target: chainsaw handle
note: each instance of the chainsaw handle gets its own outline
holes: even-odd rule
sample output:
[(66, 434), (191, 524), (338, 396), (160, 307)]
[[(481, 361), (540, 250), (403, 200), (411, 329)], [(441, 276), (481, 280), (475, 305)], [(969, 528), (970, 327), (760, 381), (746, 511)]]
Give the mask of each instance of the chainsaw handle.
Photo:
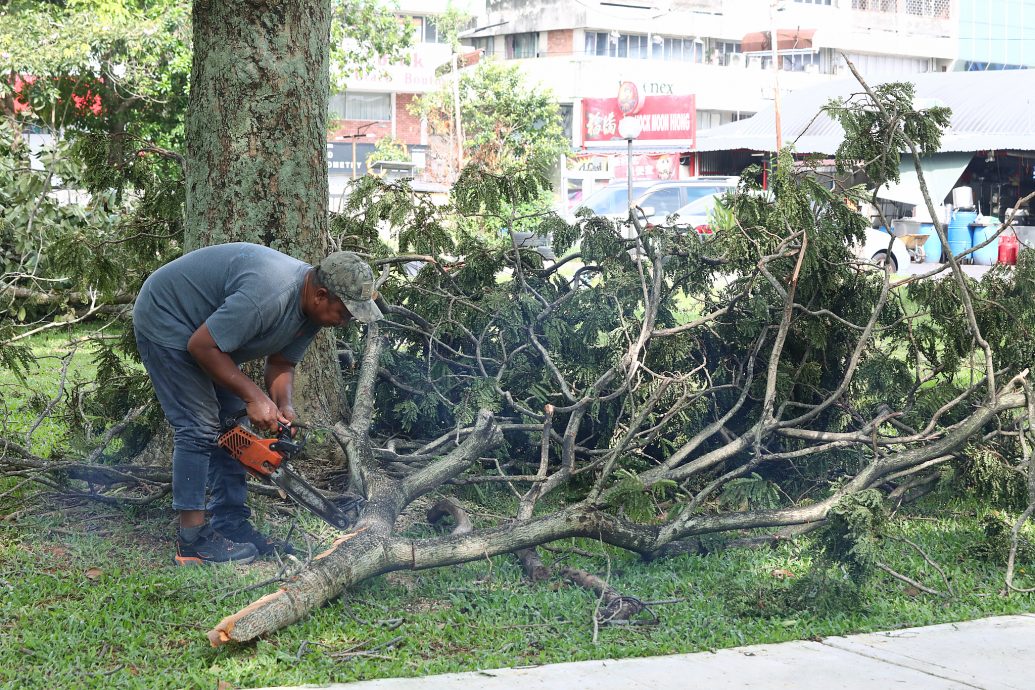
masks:
[[(304, 424), (276, 422), (276, 436), (288, 441), (294, 439), (299, 429), (309, 428)], [(242, 419), (247, 419), (248, 413), (247, 408), (243, 408), (223, 419), (223, 430), (228, 431), (238, 425)]]
[(225, 417), (221, 421), (222, 431), (227, 431), (231, 429), (239, 423), (241, 419), (247, 418), (247, 408), (243, 408)]

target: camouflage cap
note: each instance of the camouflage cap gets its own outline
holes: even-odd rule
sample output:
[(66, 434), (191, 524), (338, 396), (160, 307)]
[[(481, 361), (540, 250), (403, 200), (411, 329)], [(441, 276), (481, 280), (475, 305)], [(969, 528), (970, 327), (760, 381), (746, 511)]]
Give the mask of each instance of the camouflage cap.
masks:
[(373, 300), (376, 296), (373, 273), (369, 265), (354, 252), (340, 251), (331, 254), (322, 260), (318, 267), (320, 279), (334, 295), (341, 299), (355, 318), (364, 323), (371, 323), (384, 317)]

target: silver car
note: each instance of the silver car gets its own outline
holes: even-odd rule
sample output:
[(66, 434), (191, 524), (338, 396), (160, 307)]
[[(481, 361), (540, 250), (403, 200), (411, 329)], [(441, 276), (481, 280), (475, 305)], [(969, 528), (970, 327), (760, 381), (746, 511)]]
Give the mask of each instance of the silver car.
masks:
[[(910, 265), (910, 254), (902, 241), (876, 229), (866, 228), (863, 241), (852, 246), (856, 258), (882, 268), (886, 263), (890, 263), (892, 274)], [(681, 208), (677, 212), (676, 227), (696, 231), (698, 235), (705, 236), (713, 233), (713, 211), (722, 193), (716, 193), (703, 196)]]
[[(660, 181), (656, 180), (636, 181), (632, 183), (633, 206), (639, 206), (648, 221), (658, 222), (690, 203), (705, 196), (713, 196), (735, 188), (740, 180), (735, 176), (702, 176), (687, 179)], [(589, 208), (594, 214), (621, 221), (628, 217), (628, 184), (623, 181), (612, 183), (590, 195), (579, 207)]]

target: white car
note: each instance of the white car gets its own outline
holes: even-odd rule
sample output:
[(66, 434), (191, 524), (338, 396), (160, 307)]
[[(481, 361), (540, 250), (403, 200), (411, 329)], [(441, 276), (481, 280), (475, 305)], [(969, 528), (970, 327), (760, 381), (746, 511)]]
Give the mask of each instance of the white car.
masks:
[[(866, 228), (863, 243), (855, 248), (855, 256), (861, 260), (870, 261), (881, 268), (890, 259), (892, 273), (908, 266), (911, 259), (909, 252), (901, 240), (877, 229)], [(713, 231), (712, 212), (722, 193), (718, 192), (700, 197), (677, 211), (676, 227), (696, 230), (699, 235), (710, 235)]]
[(891, 272), (894, 273), (908, 266), (911, 260), (909, 252), (901, 240), (885, 232), (868, 227), (865, 231), (864, 242), (856, 247), (855, 253), (858, 258), (865, 261), (869, 261), (882, 268), (887, 261), (891, 261)]
[(676, 226), (695, 230), (702, 235), (712, 234), (713, 230), (711, 226), (712, 212), (720, 196), (727, 190), (720, 192), (714, 192), (701, 197), (684, 206), (677, 211)]

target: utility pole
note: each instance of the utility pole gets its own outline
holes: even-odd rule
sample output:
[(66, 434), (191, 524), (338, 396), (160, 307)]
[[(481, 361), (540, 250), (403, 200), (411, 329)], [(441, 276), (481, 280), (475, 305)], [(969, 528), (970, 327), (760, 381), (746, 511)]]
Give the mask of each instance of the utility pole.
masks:
[(460, 78), (458, 68), (458, 54), (455, 49), (452, 55), (453, 85), (453, 94), (455, 118), (456, 151), (457, 157), (457, 171), (458, 177), (463, 167), (463, 136), (461, 122), (459, 85)]
[(351, 177), (354, 181), (357, 176), (357, 168), (356, 149), (357, 139), (362, 138), (372, 138), (376, 137), (373, 133), (364, 131), (377, 123), (371, 122), (364, 125), (359, 126), (353, 134), (343, 136), (342, 138), (351, 139), (352, 159)]
[(779, 66), (778, 31), (776, 21), (776, 13), (782, 9), (780, 0), (770, 0), (770, 31), (771, 57), (773, 65), (774, 91), (774, 107), (777, 155), (782, 148), (782, 135), (780, 105)]

